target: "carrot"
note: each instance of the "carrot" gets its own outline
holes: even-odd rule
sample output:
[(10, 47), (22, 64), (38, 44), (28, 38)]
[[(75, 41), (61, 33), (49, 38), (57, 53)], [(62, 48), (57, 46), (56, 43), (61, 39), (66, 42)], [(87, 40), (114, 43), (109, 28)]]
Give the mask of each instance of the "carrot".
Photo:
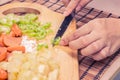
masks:
[(7, 48), (5, 47), (0, 47), (0, 62), (6, 59), (7, 55)]
[(3, 47), (6, 45), (3, 43), (3, 39), (5, 35), (6, 34), (1, 34), (0, 39), (0, 46)]
[(11, 46), (6, 49), (10, 52), (15, 51), (22, 51), (24, 54), (25, 50), (25, 47), (23, 46)]
[(14, 37), (7, 35), (5, 37), (4, 35), (3, 42), (6, 46), (15, 46), (20, 45), (22, 38), (20, 37)]
[(4, 45), (3, 40), (0, 36), (0, 46), (3, 47)]
[(13, 24), (12, 29), (12, 30), (14, 33), (16, 37), (18, 37), (22, 36), (22, 32), (18, 26), (17, 24)]
[(4, 70), (0, 68), (0, 80), (6, 80), (8, 77), (8, 73)]
[(15, 37), (15, 34), (12, 30), (9, 35), (13, 37)]

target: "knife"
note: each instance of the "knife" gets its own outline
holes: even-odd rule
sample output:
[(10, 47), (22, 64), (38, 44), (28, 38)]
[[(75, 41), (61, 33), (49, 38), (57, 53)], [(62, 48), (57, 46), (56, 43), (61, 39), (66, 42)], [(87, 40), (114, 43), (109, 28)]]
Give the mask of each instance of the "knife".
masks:
[[(56, 41), (56, 39), (61, 38), (69, 25), (73, 18), (73, 13), (72, 13), (66, 17), (65, 18), (62, 23), (57, 32), (54, 38), (54, 41)], [(53, 42), (53, 47), (55, 45)]]

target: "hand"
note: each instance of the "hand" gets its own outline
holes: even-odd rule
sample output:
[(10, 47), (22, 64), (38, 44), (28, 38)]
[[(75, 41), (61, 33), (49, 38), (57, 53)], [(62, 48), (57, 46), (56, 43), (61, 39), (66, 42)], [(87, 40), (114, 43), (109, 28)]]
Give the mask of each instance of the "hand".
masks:
[(89, 2), (93, 0), (62, 0), (67, 7), (66, 8), (64, 13), (62, 13), (66, 16), (68, 16), (76, 7), (76, 11), (78, 11), (83, 7), (89, 3)]
[(96, 60), (100, 60), (112, 55), (113, 54), (120, 48), (120, 21), (119, 19), (109, 18), (102, 18), (100, 19), (96, 19), (89, 22), (78, 29), (71, 35), (62, 39), (60, 43), (60, 44), (66, 46), (64, 45), (68, 45), (70, 48), (75, 49), (80, 49), (80, 53), (85, 56), (89, 56)]

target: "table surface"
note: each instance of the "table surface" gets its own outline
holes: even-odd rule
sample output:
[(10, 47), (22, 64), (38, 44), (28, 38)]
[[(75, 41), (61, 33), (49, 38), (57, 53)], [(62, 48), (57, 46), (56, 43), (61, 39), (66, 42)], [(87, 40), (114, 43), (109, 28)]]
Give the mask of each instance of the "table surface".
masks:
[[(99, 80), (101, 77), (105, 72), (113, 63), (120, 55), (119, 53), (119, 49), (115, 54), (108, 58), (104, 60), (97, 62), (99, 61), (94, 61), (94, 60), (88, 57), (84, 57), (80, 55), (78, 55), (79, 57), (79, 64), (80, 76), (80, 80)], [(110, 18), (108, 17), (120, 18), (120, 17), (111, 13), (106, 12), (102, 10), (100, 10), (90, 7), (86, 6), (88, 7), (83, 8), (82, 10), (77, 12), (75, 16), (75, 18), (77, 22), (77, 27), (79, 27), (83, 25), (89, 21), (96, 18)], [(64, 5), (59, 1), (61, 0), (12, 0), (8, 3), (19, 1), (20, 2), (25, 2), (23, 1), (30, 2), (34, 2), (44, 5), (50, 9), (57, 12), (62, 13), (63, 13), (64, 9), (65, 9)], [(2, 2), (1, 1), (3, 1), (3, 0), (1, 0), (0, 1), (1, 2), (3, 5), (3, 2)], [(8, 0), (4, 0), (5, 1), (6, 1)]]
[(94, 0), (88, 4), (89, 7), (93, 7), (99, 10), (104, 10), (102, 11), (110, 12), (117, 15), (120, 15), (120, 0)]

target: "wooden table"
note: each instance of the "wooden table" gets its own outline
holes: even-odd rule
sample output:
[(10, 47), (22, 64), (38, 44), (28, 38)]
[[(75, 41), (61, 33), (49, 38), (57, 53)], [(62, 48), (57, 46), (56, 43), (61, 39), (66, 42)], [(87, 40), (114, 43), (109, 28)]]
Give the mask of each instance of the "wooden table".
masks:
[[(120, 65), (120, 58), (119, 49), (115, 54), (108, 58), (101, 61), (96, 61), (88, 57), (84, 57), (79, 54), (78, 53), (79, 59), (79, 68), (80, 76), (80, 80), (108, 80), (114, 78), (112, 77), (116, 75), (116, 74), (119, 69)], [(95, 9), (95, 8), (86, 7), (84, 8), (80, 11), (76, 13), (75, 18), (77, 21), (77, 27), (79, 27), (83, 25), (89, 21), (96, 18), (109, 18), (111, 17), (116, 18), (120, 18), (120, 16), (113, 15), (112, 13), (106, 13), (106, 12)], [(27, 2), (38, 3), (44, 5), (54, 11), (61, 13), (63, 12), (65, 8), (61, 1), (59, 0), (3, 0), (5, 1), (1, 0), (0, 0), (0, 4), (2, 4), (1, 6), (9, 3), (16, 2)], [(3, 3), (6, 1), (8, 1), (8, 3)]]

